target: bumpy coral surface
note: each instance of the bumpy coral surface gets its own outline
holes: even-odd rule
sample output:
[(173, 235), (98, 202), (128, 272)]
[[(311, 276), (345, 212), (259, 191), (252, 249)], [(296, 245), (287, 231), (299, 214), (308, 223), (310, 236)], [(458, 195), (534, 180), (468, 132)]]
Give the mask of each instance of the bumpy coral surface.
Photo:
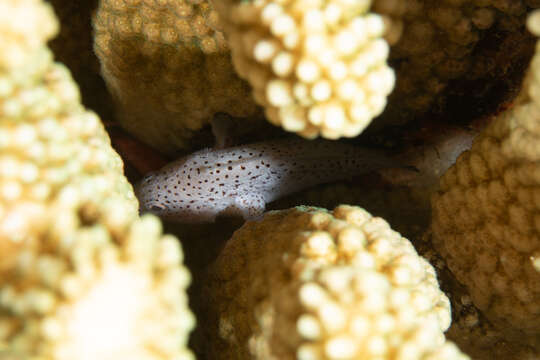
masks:
[[(403, 123), (437, 106), (449, 111), (459, 111), (463, 104), (474, 98), (478, 102), (489, 94), (493, 96), (495, 89), (512, 83), (512, 76), (520, 72), (520, 64), (528, 59), (532, 44), (523, 26), (528, 7), (539, 7), (538, 1), (518, 0), (477, 1), (395, 0), (373, 0), (373, 11), (383, 16), (388, 26), (386, 37), (391, 44), (390, 61), (397, 74), (396, 87), (389, 100), (388, 112), (376, 122), (377, 125)], [(451, 107), (446, 106), (445, 101), (452, 96), (462, 99)]]
[[(474, 142), (471, 150), (460, 156), (454, 166), (441, 178), (440, 190), (433, 198), (433, 227), (434, 243), (459, 281), (468, 287), (475, 305), (481, 309), (488, 318), (508, 335), (540, 344), (540, 274), (534, 269), (534, 262), (540, 248), (540, 225), (539, 208), (540, 181), (538, 176), (540, 155), (540, 102), (539, 93), (540, 55), (538, 52), (533, 59), (522, 91), (513, 108), (498, 116)], [(540, 13), (536, 12), (529, 20), (529, 27), (536, 35), (540, 35)]]
[(76, 178), (85, 191), (81, 195), (89, 198), (102, 196), (104, 206), (117, 197), (125, 198), (125, 214), (135, 214), (137, 205), (131, 186), (123, 176), (121, 158), (110, 148), (108, 136), (96, 115), (85, 110), (80, 103), (79, 91), (64, 66), (52, 63), (52, 53), (42, 44), (57, 31), (57, 23), (52, 20), (50, 7), (37, 6), (34, 1), (23, 1), (17, 6), (11, 2), (3, 2), (3, 14), (11, 14), (2, 24), (1, 35), (3, 48), (0, 64), (0, 230), (2, 257), (6, 261), (10, 258), (8, 249), (19, 248), (39, 237), (56, 215), (48, 207), (48, 202), (56, 198), (65, 185)]
[(12, 0), (0, 2), (0, 16), (8, 15), (0, 24), (0, 124), (0, 358), (77, 359), (188, 359), (193, 356), (185, 346), (194, 321), (188, 309), (185, 290), (190, 280), (189, 274), (182, 264), (182, 252), (176, 238), (161, 235), (161, 225), (155, 217), (137, 218), (137, 203), (130, 185), (122, 174), (122, 162), (110, 146), (109, 140), (97, 116), (85, 110), (80, 103), (78, 90), (65, 67), (52, 62), (52, 56), (45, 43), (59, 28), (50, 7), (39, 0)]
[[(50, 222), (54, 220), (57, 214), (51, 213), (47, 203), (59, 197), (62, 189), (70, 182), (77, 181), (84, 190), (80, 195), (87, 198), (100, 198), (105, 206), (120, 197), (126, 199), (123, 214), (136, 214), (137, 204), (131, 186), (123, 176), (121, 159), (110, 147), (109, 140), (97, 116), (85, 110), (80, 104), (78, 90), (64, 66), (51, 63), (52, 55), (47, 49), (38, 49), (19, 67), (8, 72), (4, 67), (0, 73), (1, 92), (0, 97), (0, 236), (2, 249), (24, 246), (26, 241), (32, 241), (41, 236)], [(9, 259), (9, 253), (2, 251), (2, 258)]]
[(261, 221), (247, 223), (234, 234), (210, 271), (208, 287), (203, 298), (207, 301), (205, 325), (208, 331), (204, 345), (211, 359), (468, 359), (452, 343), (445, 341), (443, 332), (450, 325), (450, 311), (448, 299), (439, 289), (434, 270), (424, 259), (418, 256), (410, 242), (391, 229), (383, 219), (374, 217), (359, 207), (340, 206), (331, 212), (318, 208), (301, 207), (267, 213)]
[[(194, 319), (187, 307), (186, 288), (190, 281), (189, 271), (177, 265), (182, 262), (182, 252), (176, 237), (161, 234), (161, 224), (156, 217), (149, 216), (112, 227), (96, 220), (69, 232), (57, 230), (57, 234), (41, 238), (39, 243), (32, 247), (28, 246), (15, 257), (16, 265), (9, 271), (0, 273), (0, 343), (5, 342), (9, 353), (26, 358), (37, 356), (41, 359), (53, 359), (57, 360), (126, 359), (154, 360), (161, 359), (193, 359), (186, 347), (188, 333), (194, 327)], [(88, 221), (88, 219), (74, 219), (74, 212), (82, 209), (80, 204), (74, 209), (64, 209), (58, 213), (59, 221)]]
[(189, 145), (189, 138), (218, 112), (225, 112), (233, 116), (245, 117), (256, 113), (256, 106), (250, 98), (248, 85), (237, 77), (233, 69), (227, 44), (219, 27), (217, 14), (207, 1), (177, 0), (154, 0), (150, 1), (130, 0), (102, 0), (94, 19), (95, 39), (94, 48), (101, 62), (102, 74), (117, 104), (119, 120), (128, 131), (163, 152), (172, 153)]
[(368, 12), (371, 0), (301, 1), (274, 1), (270, 0), (242, 1), (216, 1), (216, 7), (222, 17), (231, 47), (233, 61), (240, 76), (248, 80), (252, 87), (255, 100), (264, 107), (268, 120), (275, 124), (309, 138), (321, 135), (326, 138), (355, 137), (386, 107), (386, 97), (394, 87), (394, 73), (385, 63), (390, 49), (382, 36), (385, 30), (385, 24), (380, 16)]
[[(43, 42), (49, 39), (57, 33), (58, 29), (58, 24), (51, 20), (52, 8), (43, 6), (35, 6), (40, 2), (36, 1), (23, 0), (16, 6), (16, 0), (7, 0), (0, 2), (0, 34), (2, 34), (0, 65), (4, 77), (6, 69), (11, 69), (19, 66), (22, 61), (28, 61), (27, 57), (29, 53), (33, 53), (43, 48)], [(27, 21), (20, 21), (24, 19)]]

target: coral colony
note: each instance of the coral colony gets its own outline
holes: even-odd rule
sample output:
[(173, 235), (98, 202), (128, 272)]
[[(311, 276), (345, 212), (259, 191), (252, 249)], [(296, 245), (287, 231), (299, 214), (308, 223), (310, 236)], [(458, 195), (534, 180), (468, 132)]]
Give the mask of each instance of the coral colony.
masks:
[[(69, 360), (179, 360), (204, 359), (393, 360), (536, 359), (540, 354), (540, 56), (531, 54), (540, 29), (540, 3), (535, 0), (214, 0), (99, 0), (93, 13), (74, 10), (69, 0), (0, 0), (0, 359)], [(315, 181), (320, 159), (355, 151), (340, 138), (357, 138), (370, 124), (385, 137), (385, 126), (403, 126), (437, 108), (450, 113), (446, 104), (457, 96), (480, 99), (502, 83), (509, 85), (504, 97), (513, 104), (492, 112), (469, 149), (457, 157), (455, 146), (468, 149), (472, 135), (444, 143), (435, 157), (404, 157), (423, 174), (433, 160), (433, 171), (423, 196), (432, 200), (422, 237), (406, 239), (385, 220), (355, 204), (355, 183), (345, 188), (350, 206), (342, 203), (332, 210), (304, 205), (305, 197), (287, 209), (264, 211), (265, 203)], [(227, 156), (259, 156), (264, 163), (248, 162), (257, 176), (268, 163), (270, 178), (300, 171), (299, 177), (261, 189), (258, 177), (243, 182), (245, 220), (204, 268), (185, 266), (181, 238), (163, 233), (163, 221), (153, 214), (139, 214), (139, 202), (125, 174), (123, 160), (114, 150), (104, 124), (114, 120), (134, 137), (171, 157), (181, 152), (191, 161)], [(100, 63), (100, 73), (110, 94), (115, 119), (103, 119), (82, 105), (79, 88), (67, 67), (56, 60), (59, 54), (83, 57), (91, 51), (69, 51), (68, 46), (79, 46), (75, 25), (62, 33), (61, 43), (47, 44), (61, 29), (55, 14), (92, 17), (93, 49)], [(234, 155), (227, 149), (197, 153), (194, 144), (217, 113), (226, 113), (235, 124), (259, 133), (263, 120), (303, 139), (293, 149), (288, 141), (263, 142), (249, 155), (249, 144), (240, 144)], [(164, 169), (170, 178), (195, 175), (200, 183), (217, 180), (185, 162)], [(359, 163), (368, 169), (386, 167), (387, 157), (365, 150)], [(140, 200), (164, 207), (154, 188), (146, 189)], [(240, 179), (242, 162), (233, 164), (222, 174)], [(333, 144), (326, 150), (314, 145), (318, 136)], [(264, 198), (256, 213), (249, 213), (256, 195)], [(145, 184), (169, 186), (168, 180), (150, 178)], [(271, 171), (282, 167), (279, 154), (287, 154), (286, 172)], [(220, 234), (219, 221), (204, 228)], [(524, 74), (515, 71), (515, 63), (523, 63)], [(394, 182), (415, 177), (390, 176)], [(187, 202), (187, 192), (173, 196)], [(81, 88), (91, 76), (81, 76)], [(360, 193), (370, 190), (363, 182)]]

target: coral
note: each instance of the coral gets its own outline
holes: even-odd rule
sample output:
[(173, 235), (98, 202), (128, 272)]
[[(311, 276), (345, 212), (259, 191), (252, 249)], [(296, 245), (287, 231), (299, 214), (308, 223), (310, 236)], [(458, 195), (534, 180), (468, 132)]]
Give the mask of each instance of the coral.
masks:
[[(98, 117), (82, 107), (78, 90), (64, 65), (52, 63), (52, 55), (46, 47), (21, 48), (24, 58), (20, 58), (10, 66), (10, 57), (17, 53), (16, 48), (11, 47), (2, 52), (0, 76), (0, 233), (2, 253), (0, 258), (10, 259), (8, 249), (19, 248), (39, 237), (47, 231), (48, 223), (55, 221), (56, 214), (50, 211), (49, 203), (60, 196), (61, 192), (68, 183), (78, 181), (82, 190), (81, 196), (102, 201), (101, 206), (107, 206), (120, 197), (126, 199), (123, 214), (136, 214), (137, 202), (130, 185), (122, 174), (122, 161), (110, 146), (109, 139)], [(45, 30), (57, 25), (36, 22), (40, 27), (33, 30), (40, 34), (47, 34)], [(12, 14), (12, 18), (22, 20), (16, 15), (25, 16), (24, 5), (36, 6), (32, 3), (23, 2), (18, 10), (21, 14)], [(7, 32), (0, 32), (6, 44), (17, 35)], [(43, 42), (44, 38), (37, 37), (31, 40)], [(92, 212), (90, 203), (85, 211)]]
[[(138, 218), (132, 188), (122, 175), (122, 164), (97, 117), (80, 106), (80, 95), (64, 66), (52, 63), (52, 55), (43, 43), (59, 30), (49, 8), (37, 0), (0, 0), (0, 319), (0, 359), (192, 358), (185, 344), (194, 320), (187, 307), (185, 289), (190, 279), (176, 238), (162, 234), (161, 226), (155, 217)], [(449, 325), (449, 303), (438, 289), (433, 269), (383, 221), (355, 208), (342, 206), (332, 212), (306, 207), (270, 213), (261, 221), (248, 223), (235, 235), (210, 271), (202, 315), (205, 338), (202, 347), (215, 357), (306, 358), (456, 358), (464, 357), (441, 333)], [(449, 266), (470, 291), (472, 300), (484, 313), (473, 311), (471, 301), (441, 265), (443, 284), (451, 293), (458, 322), (449, 336), (476, 358), (536, 358), (538, 350), (540, 248), (537, 227), (537, 107), (538, 91), (536, 58), (513, 109), (499, 116), (442, 180), (441, 191), (434, 197), (433, 244), (414, 239), (418, 252), (433, 253), (432, 244), (444, 255)], [(264, 4), (271, 10), (282, 7), (302, 32), (305, 22), (295, 22), (302, 11), (328, 5), (325, 15), (331, 23), (336, 9), (358, 6), (325, 30), (332, 36), (358, 19), (375, 26), (368, 43), (390, 44), (389, 64), (396, 70), (396, 87), (378, 124), (403, 123), (427, 111), (453, 116), (443, 102), (466, 98), (501, 103), (492, 90), (517, 84), (520, 69), (532, 50), (532, 36), (525, 36), (523, 23), (528, 8), (540, 6), (539, 0), (368, 0), (298, 1), (294, 9), (287, 0), (218, 2), (232, 43), (241, 47), (239, 65), (264, 69), (248, 73), (258, 101), (268, 95), (258, 89), (287, 68), (287, 53), (276, 55), (271, 62), (255, 63), (257, 54), (244, 52), (270, 34), (282, 50), (296, 41), (288, 19), (278, 16), (272, 24), (244, 18)], [(218, 111), (246, 118), (257, 111), (246, 84), (234, 75), (223, 33), (209, 2), (198, 0), (103, 0), (94, 21), (97, 50), (123, 126), (168, 154), (194, 145), (210, 132), (198, 130)], [(370, 205), (401, 230), (427, 215), (417, 213), (438, 171), (443, 171), (457, 149), (468, 146), (469, 137), (451, 137), (455, 142), (419, 154), (414, 160), (422, 178), (396, 190), (373, 184), (379, 177), (319, 188), (294, 198), (291, 203), (336, 204), (344, 201)], [(78, 72), (82, 83), (92, 82), (87, 15), (97, 1), (50, 0), (66, 26), (52, 47), (57, 56)], [(219, 245), (209, 251), (209, 242), (237, 225), (221, 222), (214, 226), (179, 229), (193, 239), (188, 258), (198, 279), (207, 274), (206, 262), (216, 255)], [(337, 40), (320, 59), (337, 66), (323, 75), (330, 82), (344, 68), (338, 64), (344, 48)], [(383, 134), (381, 143), (415, 144), (425, 151), (426, 139), (401, 138), (405, 131), (391, 129)], [(301, 126), (296, 113), (283, 111), (278, 120), (288, 130)], [(314, 117), (319, 127), (305, 132), (304, 136), (339, 136)], [(485, 320), (483, 313), (508, 337), (503, 343)], [(451, 120), (467, 122), (475, 115), (464, 110)], [(335, 125), (343, 121), (338, 109), (329, 107)], [(540, 33), (537, 14), (528, 25)], [(88, 85), (85, 99), (99, 98)], [(236, 124), (249, 129), (251, 123), (237, 118)], [(409, 180), (389, 174), (390, 183)], [(387, 72), (386, 59), (374, 59)], [(262, 41), (261, 54), (273, 49)], [(315, 68), (309, 66), (298, 72), (304, 76)], [(270, 133), (260, 131), (261, 140), (271, 138)], [(433, 264), (443, 264), (435, 254)], [(325, 95), (324, 85), (315, 93)], [(245, 20), (240, 32), (234, 27)]]
[(241, 77), (247, 79), (253, 88), (253, 95), (258, 104), (264, 106), (268, 121), (308, 138), (320, 135), (332, 139), (357, 136), (386, 106), (386, 97), (394, 86), (394, 73), (385, 63), (390, 49), (382, 36), (386, 28), (380, 16), (368, 12), (371, 1), (366, 0), (312, 1), (235, 1), (216, 1), (216, 9), (220, 12), (230, 44), (235, 68)]
[(207, 1), (178, 0), (164, 0), (142, 1), (136, 0), (101, 0), (93, 21), (95, 33), (94, 47), (101, 63), (102, 74), (118, 108), (118, 119), (125, 129), (162, 152), (173, 154), (180, 149), (188, 148), (191, 136), (209, 121), (216, 112), (224, 112), (236, 117), (246, 117), (256, 113), (257, 107), (250, 98), (248, 85), (236, 76), (231, 63), (229, 50), (219, 26), (217, 14)]
[(78, 88), (63, 65), (52, 63), (52, 55), (44, 43), (57, 32), (58, 26), (50, 6), (39, 0), (7, 0), (0, 3), (0, 134), (0, 285), (0, 357), (52, 359), (189, 359), (193, 357), (186, 347), (188, 333), (194, 327), (194, 319), (187, 307), (186, 289), (191, 277), (182, 263), (182, 251), (176, 238), (161, 234), (161, 223), (154, 217), (137, 218), (137, 203), (131, 186), (123, 175), (122, 161), (110, 146), (109, 139), (97, 116), (81, 106)]
[[(519, 81), (519, 64), (528, 60), (532, 46), (530, 39), (526, 33), (523, 24), (528, 7), (539, 7), (538, 2), (521, 0), (475, 1), (385, 0), (373, 0), (373, 11), (382, 15), (388, 25), (386, 37), (391, 44), (389, 62), (396, 72), (396, 87), (389, 99), (388, 110), (375, 124), (401, 124), (434, 108), (443, 108), (443, 113), (460, 111), (470, 99), (483, 100), (496, 89)], [(455, 110), (446, 105), (447, 98), (452, 96), (462, 100), (454, 104)]]
[[(189, 331), (194, 327), (194, 319), (187, 307), (186, 288), (190, 281), (189, 271), (177, 265), (182, 262), (182, 252), (177, 239), (169, 235), (161, 235), (161, 224), (157, 218), (149, 215), (120, 225), (108, 226), (102, 222), (96, 221), (69, 231), (54, 229), (58, 234), (42, 238), (34, 247), (28, 246), (18, 254), (12, 271), (0, 273), (3, 286), (0, 290), (0, 341), (8, 342), (8, 350), (25, 358), (32, 356), (54, 360), (75, 359), (87, 360), (94, 359), (194, 359), (186, 346)], [(61, 222), (72, 221), (80, 206), (56, 211)]]
[(439, 289), (434, 270), (423, 258), (419, 257), (410, 242), (391, 229), (384, 219), (373, 217), (362, 208), (342, 205), (331, 212), (319, 208), (303, 207), (267, 213), (261, 221), (249, 221), (235, 233), (210, 269), (206, 288), (203, 297), (207, 303), (202, 322), (207, 331), (205, 345), (211, 359), (294, 359), (468, 359), (451, 343), (446, 341), (443, 334), (450, 324), (449, 301)]
[[(43, 42), (55, 35), (58, 31), (58, 24), (51, 20), (52, 9), (49, 7), (34, 7), (39, 2), (25, 0), (15, 7), (15, 0), (5, 0), (0, 5), (0, 33), (2, 36), (0, 64), (0, 68), (4, 77), (5, 71), (16, 68), (22, 61), (28, 61), (28, 53), (36, 54), (38, 50), (42, 50)], [(26, 21), (21, 22), (21, 19), (26, 19)]]
[[(389, 62), (396, 72), (396, 87), (388, 102), (387, 110), (375, 123), (376, 129), (388, 124), (402, 124), (428, 111), (446, 107), (447, 98), (463, 98), (458, 107), (462, 109), (469, 99), (477, 99), (504, 86), (508, 88), (519, 79), (520, 64), (530, 56), (531, 44), (522, 26), (528, 7), (538, 7), (536, 3), (528, 1), (457, 1), (381, 0), (348, 2), (344, 1), (306, 1), (217, 1), (216, 8), (222, 17), (229, 39), (236, 71), (252, 85), (255, 100), (265, 107), (268, 119), (273, 123), (307, 137), (321, 135), (330, 138), (358, 135), (385, 106), (386, 98), (394, 83), (387, 65), (388, 47), (382, 37), (390, 44)], [(362, 115), (361, 126), (350, 111), (349, 104), (353, 97), (356, 105), (363, 104), (378, 110), (371, 113), (356, 108), (355, 115)], [(362, 37), (351, 35), (347, 29), (358, 30), (359, 18), (366, 18)], [(372, 83), (377, 83), (377, 92), (371, 101), (366, 101)], [(371, 60), (374, 68), (359, 67), (360, 62), (355, 59)], [(352, 97), (350, 91), (354, 77), (358, 81), (355, 91), (363, 95)], [(329, 111), (315, 111), (310, 116), (312, 107)], [(372, 4), (371, 14), (363, 14)], [(474, 92), (463, 92), (464, 86)], [(345, 15), (340, 18), (340, 7)], [(363, 74), (358, 79), (356, 71)], [(355, 49), (358, 43), (365, 44)]]
[[(461, 155), (454, 166), (445, 173), (440, 182), (440, 189), (433, 197), (433, 242), (458, 280), (467, 286), (474, 303), (507, 337), (520, 341), (527, 341), (540, 346), (540, 276), (534, 267), (534, 260), (540, 248), (540, 219), (538, 215), (540, 187), (539, 173), (540, 147), (540, 100), (539, 96), (540, 52), (533, 58), (521, 93), (516, 99), (513, 107), (496, 117), (485, 130), (474, 142), (471, 150)], [(529, 29), (536, 35), (540, 37), (540, 12), (535, 12), (528, 20)]]

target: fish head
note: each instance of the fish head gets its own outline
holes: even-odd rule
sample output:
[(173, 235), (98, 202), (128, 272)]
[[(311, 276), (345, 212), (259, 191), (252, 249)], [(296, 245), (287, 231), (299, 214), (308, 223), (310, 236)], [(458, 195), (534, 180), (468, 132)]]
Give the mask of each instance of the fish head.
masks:
[(189, 181), (179, 177), (173, 172), (164, 169), (157, 172), (150, 173), (143, 178), (135, 187), (135, 192), (139, 202), (139, 209), (140, 213), (151, 213), (164, 219), (175, 222), (186, 223), (203, 223), (214, 222), (216, 215), (216, 210), (212, 203), (203, 200), (197, 197), (193, 187)]

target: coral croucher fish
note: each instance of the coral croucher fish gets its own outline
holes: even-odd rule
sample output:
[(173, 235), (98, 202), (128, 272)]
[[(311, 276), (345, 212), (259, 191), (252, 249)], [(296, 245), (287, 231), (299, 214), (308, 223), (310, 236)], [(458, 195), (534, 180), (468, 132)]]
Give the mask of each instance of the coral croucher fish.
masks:
[(287, 139), (262, 142), (223, 149), (205, 149), (179, 159), (169, 164), (160, 170), (146, 175), (136, 187), (136, 192), (142, 212), (148, 211), (172, 221), (187, 223), (198, 223), (213, 222), (218, 215), (239, 215), (246, 219), (255, 219), (261, 216), (267, 203), (294, 192), (316, 185), (349, 178), (358, 175), (387, 168), (407, 167), (399, 159), (387, 156), (381, 151), (337, 142), (322, 140), (311, 141), (296, 139), (291, 140)]

